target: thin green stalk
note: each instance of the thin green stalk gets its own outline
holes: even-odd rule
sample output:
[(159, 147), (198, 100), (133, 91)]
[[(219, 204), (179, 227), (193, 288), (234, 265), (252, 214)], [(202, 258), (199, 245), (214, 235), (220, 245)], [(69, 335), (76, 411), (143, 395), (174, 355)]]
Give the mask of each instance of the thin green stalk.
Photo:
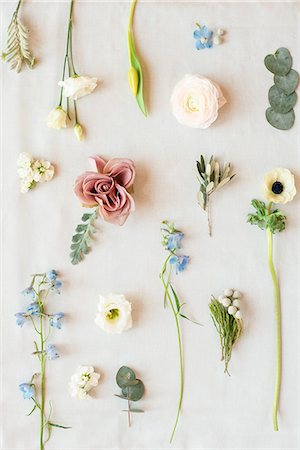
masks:
[(278, 431), (278, 422), (277, 418), (280, 393), (281, 382), (282, 362), (282, 353), (281, 318), (281, 313), (280, 296), (279, 285), (273, 261), (273, 237), (272, 233), (268, 227), (267, 229), (268, 255), (268, 262), (271, 275), (273, 283), (274, 291), (275, 310), (276, 330), (276, 370), (275, 383), (273, 405), (273, 421), (274, 431)]
[[(63, 68), (62, 76), (62, 80), (63, 82), (65, 78), (66, 64), (69, 57), (69, 49), (70, 39), (71, 33), (70, 33), (72, 25), (73, 2), (73, 0), (71, 0), (70, 9), (68, 26), (67, 37), (66, 51), (65, 54)], [(63, 87), (61, 87), (60, 92), (59, 106), (62, 106)]]
[[(44, 449), (44, 422), (45, 400), (45, 363), (44, 342), (45, 344), (43, 333), (43, 317), (41, 314), (40, 319), (40, 343), (41, 349), (40, 347), (41, 355), (40, 360), (41, 370), (40, 374), (41, 372), (40, 378), (41, 376), (40, 389), (41, 394), (40, 411), (40, 450)], [(41, 304), (41, 311), (43, 314), (43, 304)]]
[(130, 9), (128, 24), (127, 39), (128, 46), (128, 50), (130, 65), (132, 68), (132, 61), (130, 49), (130, 43), (132, 28), (133, 22), (133, 18), (137, 1), (138, 0), (132, 0), (131, 6)]
[(22, 2), (22, 0), (19, 0), (14, 14), (17, 16), (18, 12)]

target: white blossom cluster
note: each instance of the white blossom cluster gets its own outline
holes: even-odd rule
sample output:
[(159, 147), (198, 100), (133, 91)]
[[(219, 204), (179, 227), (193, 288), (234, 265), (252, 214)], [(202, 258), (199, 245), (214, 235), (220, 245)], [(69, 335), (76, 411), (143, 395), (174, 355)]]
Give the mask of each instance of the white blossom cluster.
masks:
[(91, 389), (97, 386), (101, 374), (95, 373), (93, 366), (79, 366), (76, 371), (72, 376), (69, 384), (70, 392), (71, 396), (77, 398), (81, 399), (85, 399), (89, 396), (88, 393)]
[(228, 289), (224, 290), (223, 294), (218, 297), (219, 302), (227, 309), (228, 313), (232, 315), (237, 319), (242, 319), (242, 314), (240, 310), (242, 295), (239, 291), (236, 291), (232, 289)]
[(25, 152), (20, 153), (17, 163), (18, 167), (18, 174), (20, 178), (20, 187), (21, 193), (26, 193), (31, 189), (38, 183), (43, 183), (49, 181), (53, 178), (54, 174), (54, 168), (52, 164), (48, 161), (36, 159), (36, 160), (29, 154)]

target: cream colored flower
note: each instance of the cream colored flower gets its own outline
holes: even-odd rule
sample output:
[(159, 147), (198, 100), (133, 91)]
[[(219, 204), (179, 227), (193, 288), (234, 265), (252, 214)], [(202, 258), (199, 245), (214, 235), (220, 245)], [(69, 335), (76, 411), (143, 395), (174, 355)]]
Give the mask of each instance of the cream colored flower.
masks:
[(194, 128), (199, 128), (206, 129), (218, 118), (218, 111), (226, 102), (221, 90), (217, 84), (202, 76), (186, 74), (183, 79), (176, 84), (171, 97), (171, 106), (173, 115), (175, 116), (179, 123)]
[(85, 76), (74, 76), (76, 77), (71, 77), (65, 80), (58, 83), (60, 87), (63, 87), (63, 92), (65, 97), (70, 97), (75, 100), (77, 100), (82, 97), (89, 94), (96, 88), (97, 84), (97, 78), (93, 78)]
[(41, 183), (50, 181), (53, 178), (54, 174), (54, 167), (49, 161), (41, 160), (37, 160), (33, 163), (32, 167), (33, 173), (33, 177), (34, 181), (39, 182)]
[(88, 397), (88, 393), (92, 388), (97, 386), (101, 374), (95, 373), (93, 366), (78, 366), (76, 373), (72, 375), (69, 385), (70, 391), (71, 396), (80, 399), (84, 399)]
[(21, 193), (26, 193), (35, 186), (36, 183), (35, 182), (31, 176), (26, 177), (22, 178), (21, 177), (20, 184), (20, 189)]
[(83, 141), (84, 139), (84, 132), (82, 127), (78, 122), (74, 127), (74, 131), (75, 135), (78, 140), (79, 141)]
[(294, 175), (286, 168), (276, 168), (266, 174), (264, 178), (263, 193), (266, 199), (271, 202), (284, 204), (290, 201), (295, 197), (296, 191), (294, 179)]
[(100, 295), (100, 299), (98, 307), (99, 312), (96, 316), (95, 323), (101, 328), (105, 331), (109, 333), (121, 333), (131, 328), (132, 326), (131, 307), (131, 303), (127, 301), (124, 295), (110, 294), (106, 297)]
[(58, 107), (52, 110), (49, 114), (47, 118), (47, 126), (51, 128), (57, 129), (66, 128), (67, 124), (66, 123), (67, 119), (67, 115), (66, 111), (63, 110), (61, 106), (58, 106)]

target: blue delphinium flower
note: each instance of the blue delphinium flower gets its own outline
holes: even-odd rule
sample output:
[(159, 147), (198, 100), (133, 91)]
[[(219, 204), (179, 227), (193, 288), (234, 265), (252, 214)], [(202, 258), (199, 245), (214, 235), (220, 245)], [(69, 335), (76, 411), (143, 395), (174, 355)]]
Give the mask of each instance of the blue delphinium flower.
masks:
[(40, 305), (36, 302), (32, 302), (26, 309), (27, 315), (35, 316), (39, 316), (41, 311), (40, 309)]
[(25, 312), (19, 312), (15, 314), (16, 320), (16, 324), (21, 327), (23, 326), (27, 318), (27, 316)]
[(46, 273), (46, 277), (48, 281), (55, 281), (57, 277), (57, 272), (55, 270), (51, 270)]
[(195, 45), (198, 50), (206, 48), (211, 48), (213, 44), (212, 38), (213, 34), (214, 33), (205, 26), (205, 25), (201, 27), (197, 24), (199, 28), (194, 31), (193, 35), (196, 40)]
[(45, 351), (49, 360), (53, 360), (59, 358), (60, 355), (59, 354), (55, 345), (51, 344), (49, 344), (46, 349)]
[(175, 266), (176, 271), (177, 275), (179, 272), (183, 272), (186, 268), (187, 265), (189, 261), (189, 257), (187, 256), (182, 256), (175, 255), (171, 257), (169, 261), (170, 263), (171, 264)]
[(23, 398), (26, 399), (30, 399), (34, 397), (35, 393), (34, 385), (27, 383), (23, 383), (19, 385), (20, 392), (21, 391), (23, 394)]
[(28, 297), (32, 300), (35, 300), (36, 298), (36, 294), (32, 287), (31, 287), (24, 289), (21, 293), (23, 296)]
[(51, 326), (58, 329), (61, 329), (62, 325), (61, 323), (61, 319), (64, 317), (64, 313), (63, 312), (59, 312), (59, 313), (54, 314), (50, 317), (49, 321), (50, 325)]
[(181, 248), (181, 242), (184, 237), (184, 234), (180, 232), (176, 232), (176, 233), (170, 235), (167, 240), (167, 249), (171, 251), (173, 251)]
[(60, 294), (61, 292), (61, 288), (63, 284), (61, 280), (57, 279), (56, 280), (52, 282), (52, 284), (51, 289), (55, 291), (56, 291), (57, 294)]

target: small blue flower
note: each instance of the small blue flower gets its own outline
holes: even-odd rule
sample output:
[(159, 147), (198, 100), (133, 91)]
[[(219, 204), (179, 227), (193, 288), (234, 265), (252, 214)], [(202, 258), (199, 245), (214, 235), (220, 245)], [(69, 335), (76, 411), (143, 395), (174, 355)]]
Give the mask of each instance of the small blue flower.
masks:
[(61, 292), (61, 288), (63, 284), (61, 280), (57, 279), (56, 280), (52, 282), (52, 284), (51, 289), (56, 291), (56, 293), (60, 294)]
[(178, 233), (171, 234), (168, 238), (167, 243), (167, 249), (171, 251), (177, 250), (177, 249), (181, 248), (181, 242), (184, 237), (184, 234), (180, 232), (176, 232)]
[(189, 257), (187, 256), (179, 256), (175, 255), (169, 260), (170, 264), (175, 266), (176, 271), (177, 275), (179, 272), (183, 272), (186, 268), (187, 265), (189, 261)]
[(49, 360), (53, 360), (59, 358), (60, 354), (59, 356), (56, 346), (52, 344), (49, 344), (46, 349), (45, 351)]
[(195, 30), (193, 34), (193, 36), (196, 40), (195, 45), (198, 50), (206, 48), (211, 48), (213, 44), (212, 38), (213, 34), (214, 33), (210, 30), (205, 25), (200, 28)]
[(59, 312), (59, 313), (54, 314), (50, 317), (49, 321), (50, 325), (51, 326), (58, 329), (61, 329), (62, 325), (61, 323), (61, 319), (64, 317), (64, 313), (63, 312)]
[(21, 293), (23, 296), (28, 297), (32, 300), (35, 300), (36, 298), (36, 294), (32, 287), (31, 287), (24, 289)]
[(37, 302), (33, 302), (28, 306), (26, 310), (27, 314), (28, 315), (35, 316), (39, 316), (41, 312), (39, 304)]
[(27, 318), (26, 313), (24, 312), (20, 312), (15, 314), (16, 320), (16, 324), (21, 327), (23, 326)]
[(20, 392), (21, 391), (23, 394), (23, 398), (26, 399), (30, 399), (34, 397), (35, 393), (34, 385), (27, 383), (23, 383), (19, 385)]
[(55, 281), (57, 277), (57, 272), (54, 270), (50, 270), (52, 271), (48, 271), (46, 274), (46, 277), (48, 281)]

